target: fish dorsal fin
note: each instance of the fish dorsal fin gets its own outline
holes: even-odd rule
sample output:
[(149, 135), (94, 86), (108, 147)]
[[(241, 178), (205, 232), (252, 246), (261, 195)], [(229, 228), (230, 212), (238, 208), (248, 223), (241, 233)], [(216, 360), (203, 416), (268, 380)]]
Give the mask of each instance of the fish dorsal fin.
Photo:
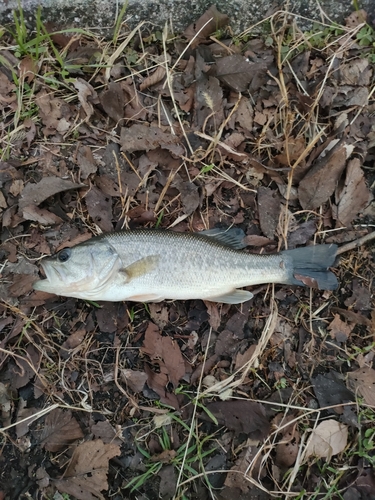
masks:
[(216, 228), (214, 229), (202, 231), (197, 234), (214, 239), (216, 241), (226, 246), (237, 250), (245, 248), (247, 246), (244, 242), (245, 234), (243, 230), (239, 228), (220, 229)]
[(160, 255), (149, 255), (138, 260), (134, 262), (128, 266), (120, 269), (120, 273), (126, 276), (126, 282), (128, 282), (135, 278), (142, 276), (154, 270), (158, 264), (160, 259)]
[(205, 298), (205, 300), (229, 304), (236, 304), (245, 302), (253, 298), (253, 294), (248, 291), (240, 289), (236, 289), (222, 295)]

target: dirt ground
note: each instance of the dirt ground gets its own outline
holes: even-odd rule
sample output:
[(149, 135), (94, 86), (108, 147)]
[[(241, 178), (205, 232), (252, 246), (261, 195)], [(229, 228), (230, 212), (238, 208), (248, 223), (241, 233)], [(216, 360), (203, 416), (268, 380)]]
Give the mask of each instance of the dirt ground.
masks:
[[(38, 12), (34, 29), (27, 29), (21, 11), (16, 14), (14, 27), (0, 30), (0, 153), (1, 267), (0, 350), (0, 500), (191, 499), (375, 499), (375, 371), (374, 254), (375, 118), (374, 86), (375, 24), (364, 11), (353, 12), (342, 27), (325, 18), (308, 32), (300, 32), (297, 17), (286, 11), (272, 13), (264, 22), (234, 37), (228, 19), (213, 7), (180, 35), (143, 24), (129, 32), (122, 12), (108, 41), (87, 30), (71, 30), (43, 24)], [(337, 243), (339, 256), (333, 268), (340, 285), (332, 292), (297, 286), (264, 284), (250, 288), (255, 298), (237, 306), (197, 300), (152, 303), (83, 301), (33, 290), (33, 284), (41, 275), (40, 259), (106, 232), (146, 227), (185, 232), (234, 226), (245, 231), (246, 251), (265, 254), (320, 243)]]

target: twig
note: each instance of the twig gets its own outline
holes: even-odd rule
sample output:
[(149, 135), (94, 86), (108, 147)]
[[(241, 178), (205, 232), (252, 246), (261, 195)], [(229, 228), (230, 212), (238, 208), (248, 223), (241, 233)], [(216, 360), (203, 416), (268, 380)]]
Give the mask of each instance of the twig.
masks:
[(348, 243), (338, 248), (337, 255), (341, 255), (341, 254), (361, 246), (370, 241), (374, 239), (375, 239), (375, 231), (374, 231), (358, 239)]

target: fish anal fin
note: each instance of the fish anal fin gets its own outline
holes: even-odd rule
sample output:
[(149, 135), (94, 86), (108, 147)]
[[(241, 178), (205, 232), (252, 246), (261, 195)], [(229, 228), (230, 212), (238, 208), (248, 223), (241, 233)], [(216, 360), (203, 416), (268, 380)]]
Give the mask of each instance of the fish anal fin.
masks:
[(236, 289), (222, 295), (211, 297), (205, 297), (204, 301), (205, 300), (229, 304), (236, 304), (245, 302), (253, 298), (253, 294), (251, 292), (244, 290)]
[(144, 257), (134, 262), (128, 266), (119, 270), (119, 272), (123, 274), (126, 278), (126, 282), (130, 282), (133, 279), (144, 275), (154, 270), (159, 263), (160, 255), (149, 255), (151, 256)]
[(147, 303), (145, 302), (160, 302), (166, 298), (158, 296), (160, 295), (148, 293), (143, 293), (145, 294), (139, 294), (131, 296), (126, 298), (126, 300), (130, 301)]

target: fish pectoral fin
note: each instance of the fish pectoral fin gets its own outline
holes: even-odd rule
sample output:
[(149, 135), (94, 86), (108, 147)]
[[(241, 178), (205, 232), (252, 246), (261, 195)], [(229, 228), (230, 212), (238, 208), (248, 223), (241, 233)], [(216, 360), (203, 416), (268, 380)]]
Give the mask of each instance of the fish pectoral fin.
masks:
[(244, 290), (236, 289), (232, 291), (222, 295), (206, 298), (204, 299), (214, 302), (219, 302), (229, 304), (236, 304), (245, 302), (253, 298), (253, 294), (251, 292)]
[(125, 268), (122, 268), (118, 271), (126, 277), (126, 283), (130, 282), (133, 279), (144, 275), (154, 270), (158, 264), (160, 259), (160, 255), (151, 255), (134, 262)]

